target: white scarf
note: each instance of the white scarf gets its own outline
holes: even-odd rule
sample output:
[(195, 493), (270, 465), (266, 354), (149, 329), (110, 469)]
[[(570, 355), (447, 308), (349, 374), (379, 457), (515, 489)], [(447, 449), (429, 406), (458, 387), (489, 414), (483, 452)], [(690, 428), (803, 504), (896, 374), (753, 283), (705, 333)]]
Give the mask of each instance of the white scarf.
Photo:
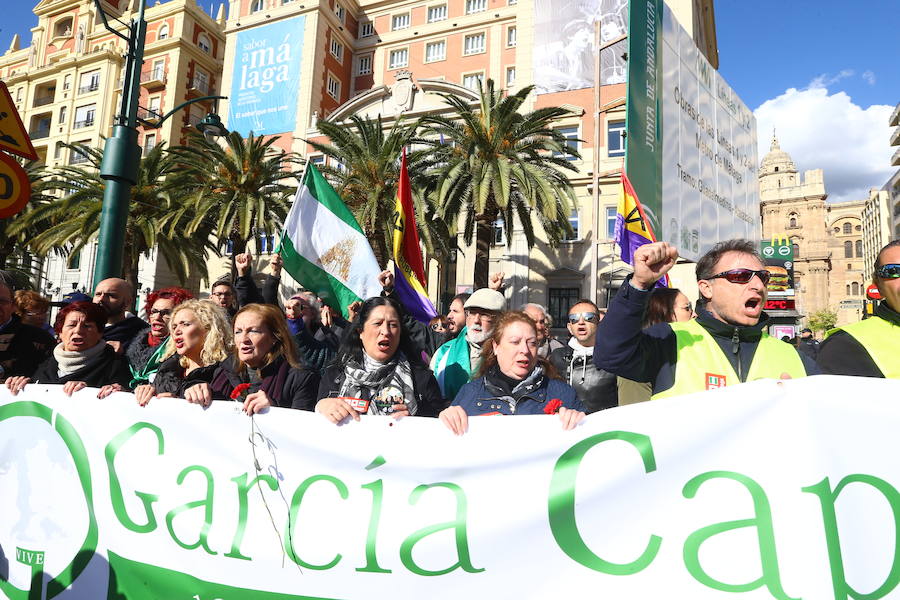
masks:
[(100, 342), (92, 347), (82, 351), (67, 351), (63, 349), (63, 344), (61, 343), (56, 346), (53, 352), (58, 364), (58, 376), (62, 378), (83, 368), (89, 363), (99, 356), (104, 350), (106, 346), (106, 342), (100, 339)]

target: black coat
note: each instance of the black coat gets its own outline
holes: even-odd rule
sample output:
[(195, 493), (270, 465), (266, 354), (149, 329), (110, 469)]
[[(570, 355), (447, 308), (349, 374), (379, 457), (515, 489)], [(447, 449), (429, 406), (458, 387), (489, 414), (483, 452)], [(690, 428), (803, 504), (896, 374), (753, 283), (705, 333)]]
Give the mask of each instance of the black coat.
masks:
[(584, 405), (588, 413), (618, 406), (618, 388), (616, 375), (597, 368), (593, 363), (592, 356), (575, 355), (574, 351), (569, 345), (551, 351), (548, 359), (558, 371), (563, 380), (575, 389), (577, 397)]
[[(436, 379), (430, 369), (418, 362), (411, 362), (411, 368), (414, 394), (418, 405), (417, 416), (435, 417), (444, 409), (449, 406), (449, 401), (444, 401)], [(344, 365), (333, 362), (324, 371), (318, 391), (317, 401), (327, 397), (333, 397), (341, 388), (345, 378)]]
[(136, 316), (131, 316), (115, 324), (107, 325), (103, 332), (103, 339), (107, 341), (114, 341), (121, 342), (123, 351), (127, 351), (128, 347), (140, 332), (146, 332), (149, 327), (148, 323)]
[[(316, 395), (319, 385), (319, 375), (313, 370), (305, 367), (293, 368), (283, 356), (279, 356), (276, 360), (260, 370), (261, 381), (251, 386), (249, 392), (264, 391), (270, 400), (273, 406), (312, 411), (317, 400)], [(243, 378), (237, 372), (233, 358), (229, 358), (218, 365), (211, 384), (214, 400), (230, 400), (230, 396), (235, 387), (242, 383), (251, 383), (246, 373)]]
[(59, 364), (53, 354), (37, 368), (32, 377), (32, 382), (46, 384), (61, 384), (71, 381), (83, 381), (90, 387), (100, 388), (105, 385), (117, 383), (127, 389), (131, 379), (131, 373), (126, 357), (117, 354), (110, 345), (105, 345), (103, 352), (77, 371), (61, 378), (58, 374)]
[(199, 383), (211, 383), (219, 363), (196, 368), (185, 376), (185, 370), (179, 362), (180, 357), (176, 354), (162, 361), (152, 384), (157, 393), (172, 393), (175, 397), (184, 398), (185, 390)]
[(19, 376), (31, 377), (36, 370), (50, 355), (56, 343), (52, 336), (43, 329), (22, 323), (18, 315), (13, 315), (8, 325), (0, 331), (0, 364), (3, 368), (3, 374), (0, 374), (0, 380), (6, 377)]

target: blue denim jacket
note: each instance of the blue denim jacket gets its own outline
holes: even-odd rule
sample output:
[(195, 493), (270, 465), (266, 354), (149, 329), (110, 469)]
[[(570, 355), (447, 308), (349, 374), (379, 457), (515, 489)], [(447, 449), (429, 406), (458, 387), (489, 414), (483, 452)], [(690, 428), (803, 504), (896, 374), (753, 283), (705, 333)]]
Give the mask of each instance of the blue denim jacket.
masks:
[(458, 393), (452, 404), (461, 406), (469, 416), (475, 416), (496, 413), (505, 415), (522, 414), (543, 414), (547, 401), (554, 399), (559, 399), (564, 407), (584, 412), (585, 408), (582, 402), (576, 398), (576, 394), (574, 388), (562, 381), (545, 377), (538, 387), (519, 397), (514, 410), (508, 398), (498, 397), (490, 392), (485, 385), (485, 377), (480, 377), (464, 385)]

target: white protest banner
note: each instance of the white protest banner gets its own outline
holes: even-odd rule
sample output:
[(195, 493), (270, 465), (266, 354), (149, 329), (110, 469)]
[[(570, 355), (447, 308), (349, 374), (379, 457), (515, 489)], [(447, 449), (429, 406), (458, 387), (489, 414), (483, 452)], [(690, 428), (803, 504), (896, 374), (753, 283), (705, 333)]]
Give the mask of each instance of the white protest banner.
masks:
[(564, 432), (555, 416), (471, 419), (469, 433), (455, 438), (437, 419), (369, 417), (337, 428), (315, 414), (276, 409), (252, 420), (230, 403), (215, 403), (208, 411), (175, 399), (157, 399), (140, 409), (128, 393), (97, 400), (93, 389), (66, 398), (59, 387), (32, 384), (16, 397), (0, 390), (0, 595), (9, 598), (108, 598), (188, 600), (335, 598), (594, 598), (637, 599), (660, 598), (896, 598), (900, 569), (897, 553), (900, 473), (897, 463), (897, 432), (900, 428), (900, 381), (821, 376), (784, 382), (760, 381), (710, 392), (618, 408), (592, 415), (573, 431)]

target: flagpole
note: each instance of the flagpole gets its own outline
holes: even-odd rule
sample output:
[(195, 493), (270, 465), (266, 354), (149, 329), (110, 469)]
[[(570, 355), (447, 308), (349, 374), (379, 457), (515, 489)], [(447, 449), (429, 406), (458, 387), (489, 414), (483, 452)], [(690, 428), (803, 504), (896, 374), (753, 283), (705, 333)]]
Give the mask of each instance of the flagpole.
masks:
[[(307, 157), (301, 176), (298, 180), (299, 184), (297, 190), (299, 190), (302, 186), (308, 169), (311, 161)], [(278, 247), (276, 250), (276, 254), (281, 257), (282, 253), (282, 243), (285, 236), (285, 225), (283, 225)], [(296, 197), (296, 190), (295, 195), (292, 201), (291, 207), (292, 208), (288, 211), (293, 210)], [(287, 221), (287, 218), (284, 220)]]
[(592, 162), (593, 183), (592, 196), (592, 232), (590, 269), (591, 273), (590, 282), (590, 298), (594, 303), (598, 303), (599, 263), (598, 257), (600, 249), (599, 235), (600, 231), (599, 206), (600, 199), (599, 186), (599, 170), (600, 160), (599, 155), (601, 130), (600, 121), (601, 95), (600, 91), (601, 87), (600, 32), (600, 21), (595, 21), (595, 48), (599, 48), (595, 55), (594, 110), (594, 138)]

